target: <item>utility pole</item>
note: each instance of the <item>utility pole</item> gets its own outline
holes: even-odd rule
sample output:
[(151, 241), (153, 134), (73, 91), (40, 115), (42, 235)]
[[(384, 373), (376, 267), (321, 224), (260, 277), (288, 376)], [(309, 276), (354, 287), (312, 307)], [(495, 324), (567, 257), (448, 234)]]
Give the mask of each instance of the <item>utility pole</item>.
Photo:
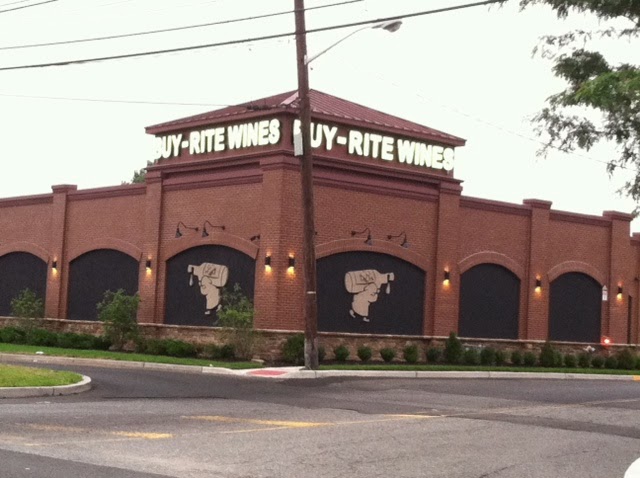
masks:
[(298, 95), (300, 114), (302, 149), (301, 170), (303, 218), (303, 263), (305, 294), (304, 304), (305, 334), (304, 353), (305, 367), (309, 369), (318, 369), (317, 319), (316, 266), (315, 246), (314, 205), (312, 167), (312, 154), (310, 141), (311, 131), (311, 112), (309, 94), (309, 84), (307, 60), (305, 13), (304, 0), (294, 0), (298, 83)]

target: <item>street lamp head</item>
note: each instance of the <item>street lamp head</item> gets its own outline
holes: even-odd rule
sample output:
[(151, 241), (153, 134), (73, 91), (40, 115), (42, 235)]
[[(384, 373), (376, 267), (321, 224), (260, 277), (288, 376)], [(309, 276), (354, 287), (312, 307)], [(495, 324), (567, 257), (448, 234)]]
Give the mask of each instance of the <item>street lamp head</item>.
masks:
[(392, 33), (398, 31), (402, 25), (402, 21), (398, 20), (394, 21), (391, 21), (378, 24), (373, 27), (373, 28), (377, 28), (385, 30)]

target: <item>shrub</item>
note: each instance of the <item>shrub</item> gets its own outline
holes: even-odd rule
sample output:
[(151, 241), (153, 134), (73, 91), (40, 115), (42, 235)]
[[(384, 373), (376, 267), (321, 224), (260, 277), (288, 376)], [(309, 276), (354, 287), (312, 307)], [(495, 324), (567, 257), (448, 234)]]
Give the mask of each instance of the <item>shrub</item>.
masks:
[(304, 363), (304, 334), (296, 334), (287, 338), (282, 348), (282, 355), (285, 362), (294, 364), (299, 365)]
[(495, 355), (496, 359), (496, 361), (495, 359), (496, 365), (501, 366), (505, 364), (507, 360), (507, 353), (503, 350), (497, 350)]
[(226, 344), (221, 346), (214, 344), (208, 344), (203, 347), (202, 355), (206, 358), (213, 360), (235, 360), (235, 353), (232, 344)]
[(57, 345), (57, 334), (54, 333), (45, 329), (36, 328), (27, 331), (25, 337), (25, 342), (32, 345), (43, 346), (53, 346)]
[(195, 357), (197, 352), (196, 347), (192, 344), (183, 341), (177, 340), (165, 340), (166, 353), (168, 356), (177, 357)]
[(137, 341), (140, 336), (136, 318), (138, 306), (140, 300), (138, 294), (132, 295), (127, 295), (123, 289), (119, 289), (117, 292), (105, 291), (103, 300), (97, 305), (98, 311), (98, 319), (104, 323), (105, 336), (112, 343), (114, 349), (121, 350), (128, 341)]
[(336, 347), (333, 349), (335, 360), (339, 362), (345, 362), (349, 356), (350, 352), (348, 348), (344, 345), (340, 345)]
[(589, 368), (591, 364), (591, 356), (589, 353), (583, 352), (578, 355), (578, 366), (581, 368)]
[(564, 363), (565, 367), (571, 368), (575, 368), (577, 365), (577, 357), (573, 354), (566, 354), (564, 357)]
[(604, 366), (605, 362), (605, 358), (599, 355), (594, 355), (591, 360), (591, 364), (593, 368), (601, 368)]
[(37, 297), (35, 293), (29, 289), (24, 289), (14, 298), (10, 301), (11, 315), (19, 318), (32, 319), (42, 318), (44, 315), (44, 304), (42, 299)]
[(257, 336), (253, 327), (253, 321), (255, 312), (252, 301), (248, 297), (242, 293), (240, 286), (236, 283), (231, 291), (223, 288), (221, 301), (222, 305), (221, 309), (217, 311), (218, 325), (227, 328), (222, 331), (222, 335), (225, 341), (233, 345), (236, 356), (242, 359), (250, 359), (253, 355), (253, 351)]
[(496, 350), (491, 347), (486, 347), (481, 350), (480, 355), (480, 362), (482, 365), (486, 365), (490, 366), (495, 365), (496, 361)]
[(384, 348), (380, 350), (380, 354), (382, 358), (385, 363), (390, 363), (395, 358), (396, 354), (395, 350), (391, 348)]
[(535, 354), (533, 352), (529, 351), (525, 353), (523, 357), (523, 364), (528, 367), (530, 367), (535, 366), (537, 362), (537, 358)]
[(434, 364), (440, 361), (440, 359), (442, 356), (443, 352), (442, 348), (438, 347), (429, 347), (426, 352), (427, 363), (432, 363)]
[(637, 357), (636, 358), (636, 363), (635, 367), (636, 369), (640, 369), (640, 356), (639, 356)]
[(605, 368), (610, 369), (614, 369), (618, 368), (618, 359), (614, 356), (608, 356), (605, 360)]
[(510, 360), (512, 365), (517, 366), (519, 366), (523, 364), (523, 355), (521, 351), (519, 350), (513, 350), (511, 354)]
[(224, 344), (221, 348), (221, 359), (226, 360), (235, 360), (236, 356), (235, 348), (233, 344)]
[(463, 360), (464, 364), (469, 365), (479, 365), (481, 362), (481, 356), (477, 349), (473, 348), (469, 348), (463, 352)]
[(93, 347), (91, 348), (98, 350), (108, 350), (112, 345), (111, 341), (106, 337), (104, 336), (93, 336)]
[(618, 367), (621, 369), (631, 370), (635, 368), (636, 362), (636, 355), (632, 350), (628, 348), (624, 348), (617, 353), (616, 357), (618, 361)]
[(403, 350), (403, 356), (404, 360), (408, 363), (413, 364), (417, 363), (419, 358), (419, 350), (417, 345), (407, 345)]
[(318, 346), (318, 358), (319, 362), (321, 362), (325, 360), (326, 356), (326, 350), (324, 346)]
[(362, 362), (366, 362), (370, 360), (372, 356), (372, 349), (365, 345), (361, 345), (357, 350), (357, 355), (358, 357)]
[(454, 364), (458, 364), (462, 361), (463, 355), (463, 348), (462, 343), (457, 336), (455, 332), (451, 332), (448, 338), (445, 343), (444, 356), (447, 363)]
[(25, 343), (26, 339), (26, 333), (23, 329), (16, 327), (11, 326), (0, 329), (0, 342), (8, 343), (21, 344)]
[(539, 356), (539, 360), (540, 366), (545, 367), (553, 367), (557, 366), (557, 353), (553, 346), (547, 341), (542, 348)]
[(152, 355), (167, 355), (166, 341), (158, 339), (148, 339), (144, 341), (142, 349), (144, 353)]

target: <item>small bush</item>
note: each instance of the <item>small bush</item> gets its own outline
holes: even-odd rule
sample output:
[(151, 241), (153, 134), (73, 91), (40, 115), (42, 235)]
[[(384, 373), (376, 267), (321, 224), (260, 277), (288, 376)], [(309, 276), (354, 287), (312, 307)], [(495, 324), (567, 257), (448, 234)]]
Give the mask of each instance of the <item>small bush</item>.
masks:
[(503, 350), (497, 350), (495, 355), (496, 359), (495, 361), (496, 365), (501, 366), (505, 364), (507, 360), (507, 353)]
[(350, 352), (348, 348), (344, 345), (340, 345), (336, 347), (335, 347), (333, 351), (334, 355), (336, 361), (341, 362), (345, 362), (348, 358), (350, 354)]
[(438, 363), (440, 360), (442, 356), (443, 352), (442, 348), (438, 347), (429, 347), (426, 352), (427, 363), (434, 364)]
[(282, 355), (285, 362), (294, 364), (295, 365), (299, 365), (304, 363), (304, 334), (297, 334), (287, 338), (282, 348)]
[(225, 328), (220, 331), (224, 341), (234, 346), (234, 354), (240, 358), (248, 360), (252, 358), (257, 336), (253, 326), (254, 316), (255, 311), (253, 306), (253, 302), (243, 293), (239, 285), (236, 282), (232, 291), (223, 288), (221, 302), (222, 308), (217, 311), (218, 325)]
[(197, 352), (196, 347), (192, 344), (183, 341), (177, 340), (167, 340), (165, 345), (166, 349), (166, 355), (174, 357), (195, 357)]
[(513, 350), (511, 354), (510, 360), (512, 365), (517, 366), (519, 366), (523, 364), (523, 355), (521, 351), (519, 350)]
[(583, 352), (578, 355), (578, 366), (581, 368), (589, 368), (591, 364), (591, 356), (589, 353)]
[(618, 368), (618, 359), (614, 356), (610, 356), (605, 359), (605, 368), (610, 369), (614, 369)]
[(37, 328), (35, 329), (29, 330), (26, 332), (25, 341), (27, 344), (39, 346), (55, 346), (57, 343), (57, 334), (48, 330), (44, 329)]
[(380, 350), (380, 354), (382, 358), (385, 363), (389, 363), (393, 361), (396, 356), (396, 352), (394, 349), (390, 348), (384, 348)]
[(372, 356), (372, 351), (371, 347), (365, 345), (361, 345), (357, 350), (357, 354), (358, 358), (363, 362), (366, 362), (370, 360)]
[(42, 299), (37, 297), (35, 293), (29, 289), (24, 289), (14, 298), (10, 301), (11, 315), (19, 318), (32, 319), (42, 318), (44, 315), (44, 303)]
[(106, 337), (104, 336), (93, 336), (93, 347), (91, 348), (98, 350), (109, 350), (109, 349), (112, 345), (111, 341)]
[(481, 362), (481, 355), (476, 348), (471, 348), (463, 351), (463, 363), (467, 365), (479, 365)]
[(599, 355), (594, 355), (591, 360), (591, 364), (593, 368), (601, 368), (604, 366), (605, 362), (605, 358)]
[(132, 295), (127, 295), (123, 289), (119, 289), (117, 292), (105, 291), (103, 300), (97, 305), (98, 311), (98, 319), (104, 323), (105, 335), (113, 345), (114, 349), (121, 350), (128, 341), (138, 341), (140, 336), (138, 325), (136, 320), (138, 305), (140, 300), (138, 294)]
[(417, 345), (407, 345), (403, 350), (403, 356), (404, 360), (408, 363), (413, 364), (417, 363), (419, 358), (419, 350)]
[(491, 347), (486, 347), (481, 350), (480, 355), (480, 364), (490, 366), (495, 365), (496, 361), (496, 350)]
[(558, 359), (557, 358), (557, 352), (552, 345), (547, 341), (543, 346), (540, 353), (539, 358), (540, 366), (545, 367), (556, 367)]
[(455, 332), (451, 332), (448, 338), (445, 343), (444, 356), (447, 363), (452, 364), (458, 364), (462, 362), (463, 354), (464, 352), (462, 343), (457, 336)]
[(167, 345), (165, 340), (155, 339), (148, 339), (145, 340), (142, 348), (144, 353), (152, 355), (168, 355), (166, 345)]
[(16, 327), (11, 326), (0, 329), (0, 342), (7, 343), (20, 344), (24, 344), (26, 340), (26, 333), (23, 329)]
[(532, 367), (536, 365), (537, 361), (537, 358), (534, 352), (529, 351), (525, 353), (523, 357), (523, 364), (528, 367)]
[(577, 362), (577, 357), (573, 354), (566, 354), (564, 357), (564, 366), (568, 368), (573, 368), (577, 367), (578, 361)]
[(620, 351), (615, 355), (618, 361), (618, 367), (621, 369), (631, 370), (635, 368), (636, 362), (636, 356), (634, 352), (629, 348), (625, 348)]
[(326, 356), (326, 350), (324, 346), (318, 346), (318, 358), (319, 362), (321, 362), (325, 360)]

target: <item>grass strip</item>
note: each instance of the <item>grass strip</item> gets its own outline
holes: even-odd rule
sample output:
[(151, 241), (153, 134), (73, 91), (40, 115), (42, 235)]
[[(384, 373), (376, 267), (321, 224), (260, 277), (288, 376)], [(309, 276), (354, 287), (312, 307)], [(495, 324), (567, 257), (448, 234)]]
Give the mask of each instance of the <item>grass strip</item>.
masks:
[(68, 385), (80, 382), (82, 380), (82, 376), (76, 373), (64, 371), (57, 371), (17, 366), (0, 365), (0, 387), (30, 387), (53, 386)]
[(493, 366), (435, 365), (416, 365), (394, 364), (332, 364), (330, 365), (321, 365), (319, 370), (348, 370), (371, 371), (463, 371), (521, 372), (563, 373), (623, 375), (640, 375), (640, 370), (602, 369), (588, 368), (557, 368), (535, 367)]
[(175, 364), (180, 365), (210, 366), (227, 368), (232, 369), (238, 369), (261, 368), (260, 364), (252, 362), (224, 362), (193, 358), (183, 358), (155, 355), (121, 352), (90, 350), (70, 349), (55, 347), (45, 347), (26, 345), (0, 343), (0, 353), (11, 353), (32, 355), (39, 351), (43, 352), (45, 356), (58, 356), (80, 358), (101, 359), (155, 363)]

